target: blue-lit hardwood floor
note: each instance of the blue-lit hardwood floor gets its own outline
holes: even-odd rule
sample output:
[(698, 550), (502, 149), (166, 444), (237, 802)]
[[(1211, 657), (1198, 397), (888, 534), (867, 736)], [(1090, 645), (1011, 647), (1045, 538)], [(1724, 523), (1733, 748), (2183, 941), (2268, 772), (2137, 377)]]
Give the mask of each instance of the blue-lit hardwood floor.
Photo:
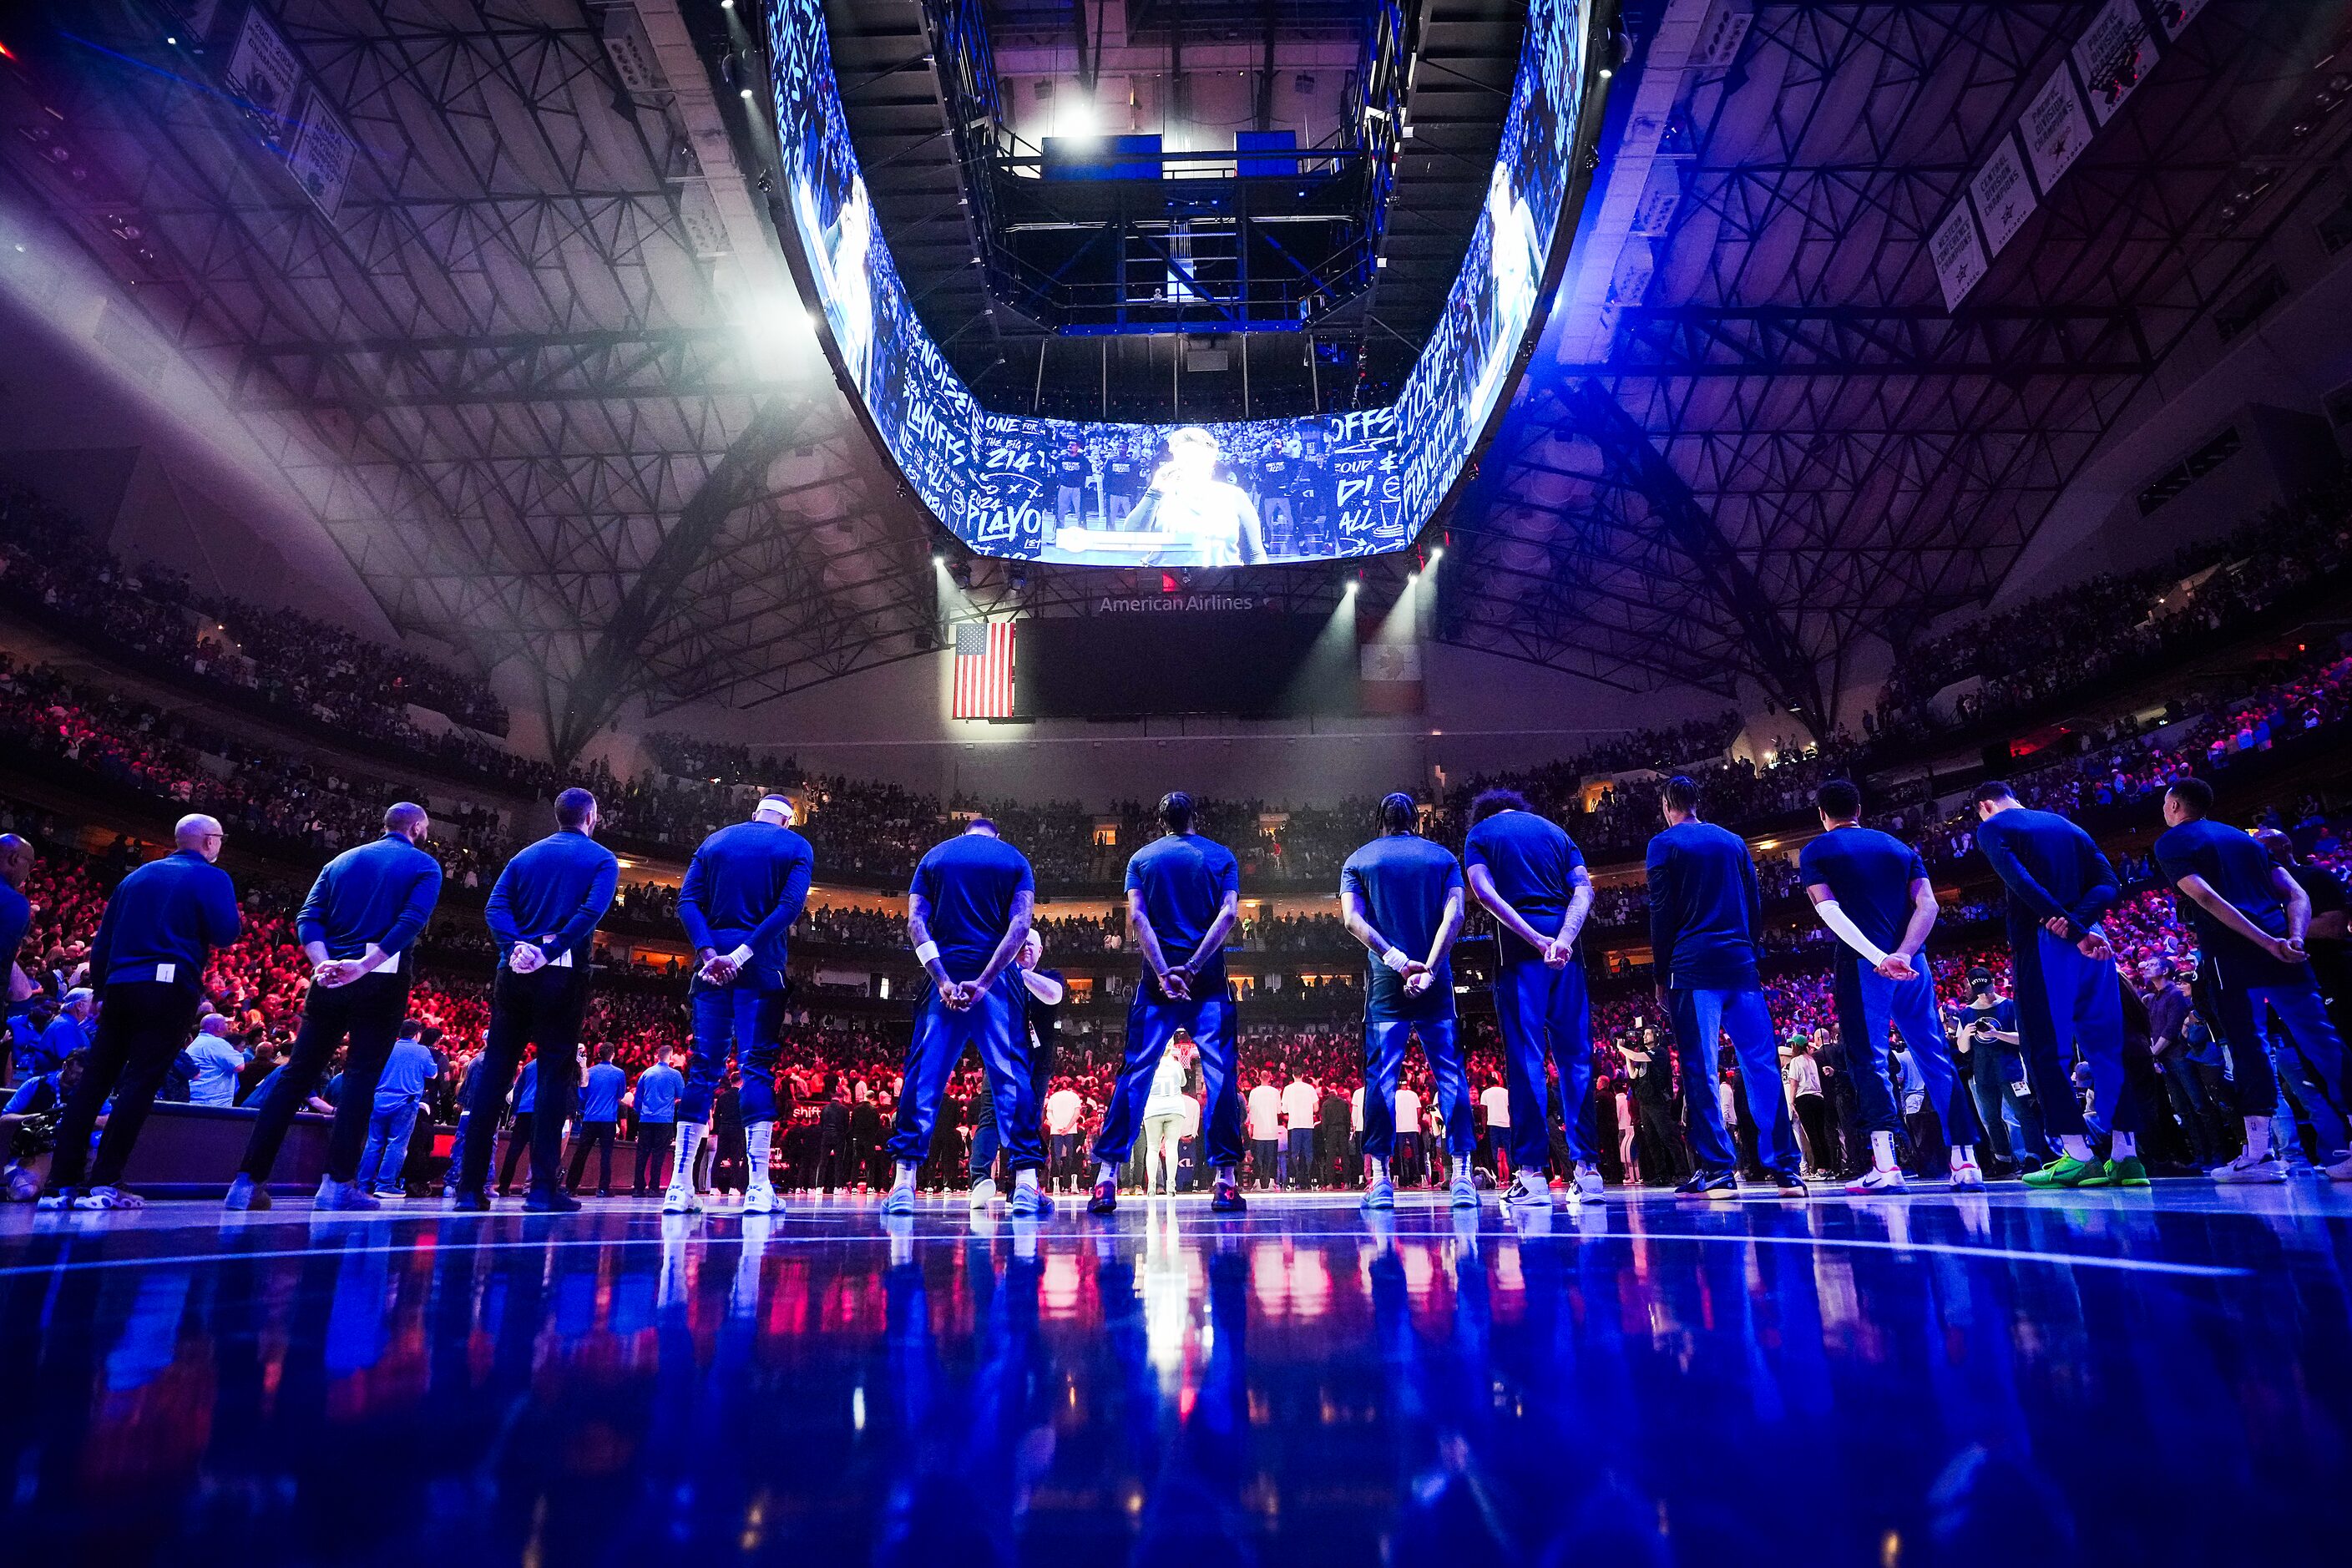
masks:
[(1474, 1219), (1412, 1195), (1393, 1216), (1364, 1216), (1347, 1194), (1257, 1197), (1247, 1217), (1220, 1221), (1197, 1200), (1129, 1201), (1115, 1220), (978, 1221), (945, 1200), (887, 1229), (869, 1199), (796, 1203), (772, 1221), (723, 1207), (689, 1221), (617, 1201), (574, 1216), (456, 1215), (420, 1202), (369, 1216), (311, 1215), (301, 1204), (244, 1218), (183, 1203), (127, 1215), (0, 1213), (0, 1558), (14, 1563), (569, 1564), (663, 1561), (925, 1564), (1417, 1563), (1460, 1564), (2010, 1563), (2057, 1558), (2130, 1566), (2344, 1560), (2352, 1544), (2352, 1333), (2347, 1333), (2352, 1193), (2308, 1182), (2259, 1191), (2168, 1182), (2147, 1193), (1947, 1194), (1707, 1205), (1623, 1194), (1526, 1221), (1488, 1207)]

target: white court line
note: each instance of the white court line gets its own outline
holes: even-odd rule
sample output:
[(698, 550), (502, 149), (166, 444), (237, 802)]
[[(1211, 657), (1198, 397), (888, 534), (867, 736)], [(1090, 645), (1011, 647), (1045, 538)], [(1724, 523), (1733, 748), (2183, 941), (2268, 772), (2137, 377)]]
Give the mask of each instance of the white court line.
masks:
[[(1591, 1237), (1574, 1230), (1522, 1234), (1506, 1230), (1482, 1234), (1482, 1238), (1589, 1243), (1599, 1241), (1688, 1242), (1722, 1245), (1749, 1244), (1885, 1251), (2210, 1279), (2242, 1279), (2254, 1272), (2243, 1268), (1934, 1242), (1900, 1242), (1857, 1237), (1823, 1237), (1669, 1232), (1609, 1232)], [(429, 1247), (416, 1244), (359, 1247), (333, 1246), (51, 1262), (0, 1268), (0, 1279), (83, 1271), (319, 1257), (399, 1254), (446, 1248), (477, 1251), (592, 1247), (625, 1247), (735, 1240), (741, 1237), (701, 1233), (680, 1237), (647, 1237), (516, 1239), (468, 1242), (435, 1238)], [(886, 1232), (861, 1235), (771, 1236), (764, 1245), (804, 1245), (893, 1240)], [(969, 1232), (908, 1237), (922, 1241), (970, 1241)], [(1432, 1229), (1429, 1239), (1449, 1239), (1455, 1232)], [(1334, 1240), (1352, 1239), (1349, 1233), (1326, 1232)]]

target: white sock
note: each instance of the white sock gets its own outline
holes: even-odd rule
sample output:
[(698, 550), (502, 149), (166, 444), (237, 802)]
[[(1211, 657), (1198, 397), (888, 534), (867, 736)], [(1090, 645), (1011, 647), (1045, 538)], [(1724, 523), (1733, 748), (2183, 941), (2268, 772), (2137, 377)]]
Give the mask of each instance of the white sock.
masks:
[(2267, 1156), (2271, 1148), (2271, 1119), (2266, 1116), (2251, 1116), (2244, 1119), (2245, 1137), (2244, 1157), (2251, 1161), (2256, 1161)]
[(919, 1168), (915, 1163), (900, 1162), (896, 1164), (896, 1174), (894, 1189), (913, 1190)]
[(1971, 1145), (1955, 1144), (1950, 1146), (1950, 1163), (1956, 1167), (1974, 1167), (1978, 1163)]
[(2088, 1164), (2094, 1158), (2085, 1136), (2079, 1134), (2061, 1134), (2060, 1140), (2063, 1152), (2067, 1157)]
[(674, 1153), (671, 1184), (675, 1185), (683, 1184), (690, 1186), (696, 1156), (706, 1130), (701, 1124), (680, 1124), (677, 1130), (677, 1142)]
[(771, 1159), (772, 1154), (772, 1122), (747, 1123), (745, 1130), (749, 1154), (750, 1184), (753, 1188), (768, 1184)]
[(1874, 1131), (1870, 1135), (1874, 1167), (1881, 1171), (1894, 1170), (1896, 1163), (1894, 1154), (1892, 1131)]
[(1097, 1161), (1097, 1184), (1115, 1184), (1118, 1177), (1118, 1167), (1107, 1161)]
[(1225, 1185), (1237, 1185), (1237, 1168), (1233, 1165), (1221, 1165), (1213, 1168), (1213, 1178), (1214, 1184)]
[(1390, 1162), (1386, 1159), (1372, 1156), (1370, 1160), (1371, 1174), (1370, 1180), (1375, 1184), (1391, 1181)]
[(1038, 1172), (1034, 1168), (1023, 1168), (1015, 1173), (1014, 1183), (1016, 1191), (1026, 1190), (1034, 1191), (1038, 1186)]
[(2136, 1134), (2131, 1132), (2116, 1132), (2111, 1135), (2111, 1157), (2116, 1161), (2135, 1157), (2137, 1152)]

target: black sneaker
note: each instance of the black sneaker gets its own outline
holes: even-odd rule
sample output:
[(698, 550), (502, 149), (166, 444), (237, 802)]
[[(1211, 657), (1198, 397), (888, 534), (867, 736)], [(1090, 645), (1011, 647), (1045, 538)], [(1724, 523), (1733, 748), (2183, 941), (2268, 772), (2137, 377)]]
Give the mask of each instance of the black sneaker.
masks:
[(1087, 1213), (1098, 1215), (1108, 1215), (1116, 1211), (1118, 1205), (1118, 1189), (1115, 1182), (1105, 1181), (1096, 1184), (1087, 1205)]
[(533, 1189), (525, 1199), (522, 1206), (526, 1212), (557, 1213), (578, 1213), (583, 1206), (579, 1200), (560, 1189)]
[(1796, 1174), (1783, 1171), (1774, 1171), (1771, 1178), (1778, 1195), (1790, 1198), (1802, 1198), (1809, 1196), (1809, 1190), (1805, 1183)]
[(1696, 1172), (1675, 1189), (1678, 1195), (1700, 1197), (1718, 1201), (1735, 1199), (1738, 1192), (1736, 1173), (1729, 1171), (1702, 1171)]
[(1233, 1214), (1246, 1212), (1248, 1206), (1247, 1202), (1236, 1184), (1220, 1182), (1214, 1188), (1210, 1207), (1213, 1213)]
[(493, 1206), (487, 1194), (480, 1191), (470, 1191), (460, 1189), (449, 1194), (448, 1205), (450, 1210), (459, 1212), (489, 1212)]

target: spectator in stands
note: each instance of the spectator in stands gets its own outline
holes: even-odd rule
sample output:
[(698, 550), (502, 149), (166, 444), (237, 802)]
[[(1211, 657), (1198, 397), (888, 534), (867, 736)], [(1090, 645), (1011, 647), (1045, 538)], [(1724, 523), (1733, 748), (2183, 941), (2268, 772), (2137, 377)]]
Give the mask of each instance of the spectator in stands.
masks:
[(223, 1109), (234, 1107), (240, 1077), (251, 1058), (232, 1037), (232, 1020), (215, 1013), (201, 1019), (194, 1040), (182, 1055), (189, 1073), (188, 1104)]

